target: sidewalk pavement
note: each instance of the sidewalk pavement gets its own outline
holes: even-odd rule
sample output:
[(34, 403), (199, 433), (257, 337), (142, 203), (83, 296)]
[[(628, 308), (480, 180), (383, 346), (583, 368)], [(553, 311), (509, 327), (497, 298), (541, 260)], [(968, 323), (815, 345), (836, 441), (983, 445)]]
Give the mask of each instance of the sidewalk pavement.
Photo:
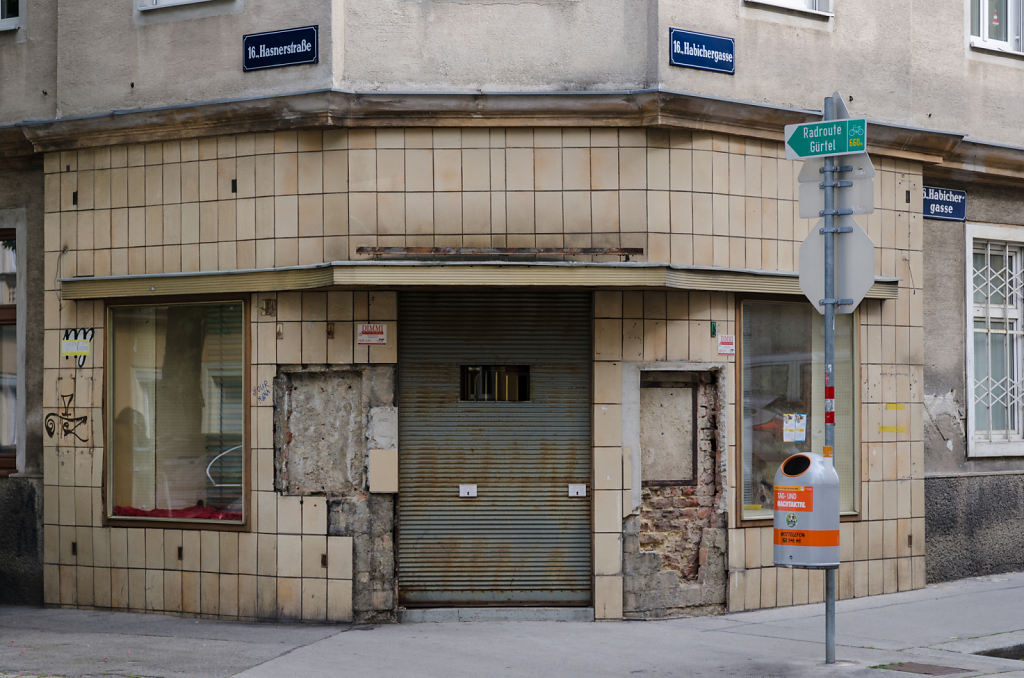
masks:
[[(745, 677), (858, 676), (901, 678), (947, 669), (946, 676), (1024, 676), (1024, 661), (974, 654), (998, 648), (1015, 648), (1010, 655), (1024, 657), (1024, 573), (1011, 573), (933, 585), (921, 590), (838, 602), (836, 665), (824, 665), (824, 606), (820, 604), (707, 617), (647, 622), (465, 622), (400, 624), (376, 626), (243, 623), (106, 611), (0, 607), (0, 676), (166, 676), (259, 678), (300, 675), (308, 678), (369, 675), (462, 678), (572, 676), (741, 676)], [(901, 663), (894, 671), (882, 671), (879, 666)]]

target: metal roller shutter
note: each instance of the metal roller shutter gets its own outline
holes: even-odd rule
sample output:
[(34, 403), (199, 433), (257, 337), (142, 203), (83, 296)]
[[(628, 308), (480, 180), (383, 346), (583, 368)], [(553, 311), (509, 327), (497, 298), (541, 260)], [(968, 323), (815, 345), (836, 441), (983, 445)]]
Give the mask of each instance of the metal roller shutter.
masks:
[[(496, 291), (483, 294), (417, 292), (399, 295), (399, 345), (400, 478), (398, 548), (400, 602), (408, 606), (506, 605), (587, 605), (591, 599), (591, 499), (567, 497), (568, 483), (590, 483), (591, 431), (590, 294), (552, 291), (527, 293)], [(529, 365), (530, 400), (517, 402), (460, 402), (460, 367), (466, 365)], [(460, 498), (459, 484), (476, 484), (476, 498)]]

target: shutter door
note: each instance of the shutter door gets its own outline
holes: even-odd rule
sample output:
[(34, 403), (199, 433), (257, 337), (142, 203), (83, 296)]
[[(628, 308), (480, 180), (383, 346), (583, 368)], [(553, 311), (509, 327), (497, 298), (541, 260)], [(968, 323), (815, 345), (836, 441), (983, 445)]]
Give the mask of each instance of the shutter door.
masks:
[[(400, 601), (407, 606), (460, 606), (497, 604), (585, 605), (591, 602), (591, 549), (590, 498), (568, 498), (569, 483), (591, 483), (590, 294), (496, 291), (483, 294), (445, 293), (405, 293), (399, 296), (399, 394), (400, 464), (398, 552)], [(475, 402), (460, 399), (460, 376), (463, 366), (529, 366), (529, 400), (514, 402)], [(459, 485), (476, 485), (476, 498), (459, 497)]]

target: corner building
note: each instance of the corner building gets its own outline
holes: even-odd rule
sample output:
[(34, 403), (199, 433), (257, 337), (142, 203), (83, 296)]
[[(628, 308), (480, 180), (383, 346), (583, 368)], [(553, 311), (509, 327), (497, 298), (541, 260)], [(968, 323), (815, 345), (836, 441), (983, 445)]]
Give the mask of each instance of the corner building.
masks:
[[(783, 125), (820, 119), (820, 102), (847, 73), (831, 63), (797, 78), (786, 69), (850, 36), (842, 18), (869, 20), (868, 4), (736, 1), (731, 3), (653, 2), (624, 10), (615, 2), (576, 3), (447, 6), (349, 2), (312, 9), (286, 3), (198, 2), (100, 10), (24, 8), (21, 29), (54, 36), (61, 107), (15, 121), (8, 135), (19, 178), (41, 186), (41, 200), (4, 194), (42, 228), (43, 274), (33, 291), (43, 303), (41, 426), (42, 564), (44, 601), (54, 605), (158, 611), (228, 618), (378, 621), (443, 615), (462, 608), (529, 607), (551, 617), (607, 620), (719, 613), (822, 601), (824, 572), (773, 567), (772, 486), (779, 462), (796, 451), (820, 451), (823, 440), (823, 322), (798, 289), (799, 247), (815, 222), (798, 217), (798, 163), (784, 159)], [(924, 304), (923, 177), (957, 163), (972, 181), (966, 137), (934, 130), (927, 96), (879, 91), (850, 78), (851, 109), (868, 118), (868, 149), (875, 167), (873, 215), (858, 218), (875, 245), (875, 283), (856, 312), (837, 318), (837, 468), (841, 481), (841, 599), (918, 588), (925, 585)], [(243, 72), (241, 36), (307, 24), (318, 26), (318, 63)], [(668, 65), (670, 27), (735, 37), (736, 73), (731, 75)], [(77, 22), (93, 26), (135, 57), (112, 64), (60, 30)], [(787, 41), (802, 36), (776, 63), (754, 63), (760, 40)], [(183, 37), (215, 46), (193, 63), (171, 45)], [(954, 101), (935, 126), (970, 121), (972, 110)], [(108, 85), (90, 86), (101, 65), (113, 70)], [(417, 49), (385, 50), (399, 35)], [(922, 82), (944, 88), (915, 60)]]

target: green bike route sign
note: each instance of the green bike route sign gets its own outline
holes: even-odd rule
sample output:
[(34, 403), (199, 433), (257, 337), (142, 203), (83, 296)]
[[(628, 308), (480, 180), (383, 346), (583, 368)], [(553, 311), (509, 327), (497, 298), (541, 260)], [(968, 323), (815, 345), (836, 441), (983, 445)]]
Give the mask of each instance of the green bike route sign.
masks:
[(791, 160), (818, 156), (863, 153), (866, 149), (866, 119), (843, 119), (837, 120), (789, 125), (785, 126), (785, 142), (786, 158)]

